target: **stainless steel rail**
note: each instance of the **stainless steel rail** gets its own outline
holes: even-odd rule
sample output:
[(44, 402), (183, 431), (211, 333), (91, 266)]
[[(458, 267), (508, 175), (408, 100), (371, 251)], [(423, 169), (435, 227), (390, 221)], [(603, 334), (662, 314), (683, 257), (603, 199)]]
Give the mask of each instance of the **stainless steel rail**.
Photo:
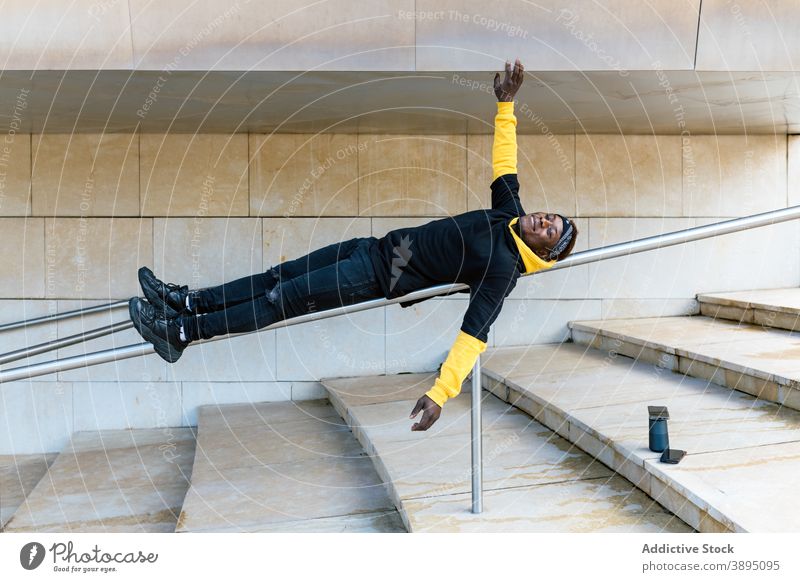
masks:
[[(800, 218), (800, 205), (792, 207), (655, 236), (576, 253), (541, 273), (547, 273), (557, 270), (723, 235)], [(153, 346), (147, 342), (0, 371), (0, 383), (34, 377), (50, 373), (111, 362), (153, 353)], [(375, 308), (407, 301), (427, 298), (468, 288), (464, 283), (441, 285), (410, 293), (402, 297), (391, 299), (375, 299), (348, 306), (307, 314), (267, 326), (257, 331), (263, 331)], [(482, 510), (481, 503), (482, 494), (481, 475), (482, 463), (480, 425), (481, 412), (480, 363), (479, 358), (473, 370), (472, 387), (472, 492), (473, 512), (478, 513)], [(245, 334), (232, 334), (225, 336), (219, 336), (206, 341), (215, 341)], [(110, 308), (120, 304), (116, 303), (98, 308)]]
[(133, 327), (133, 323), (129, 320), (115, 323), (87, 331), (51, 341), (19, 349), (0, 355), (0, 364), (4, 364), (69, 346), (85, 342), (100, 337), (128, 329)]
[(121, 300), (116, 302), (90, 307), (77, 309), (16, 322), (0, 325), (0, 332), (29, 327), (40, 324), (53, 322), (70, 318), (103, 311), (116, 309), (128, 306), (128, 300)]

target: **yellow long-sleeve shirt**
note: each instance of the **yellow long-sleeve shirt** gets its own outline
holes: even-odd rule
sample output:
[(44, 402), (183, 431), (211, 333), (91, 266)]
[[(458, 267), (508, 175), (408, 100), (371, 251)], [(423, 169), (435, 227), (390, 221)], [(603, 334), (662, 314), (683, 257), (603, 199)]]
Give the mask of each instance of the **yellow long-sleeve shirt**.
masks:
[[(460, 329), (433, 387), (425, 394), (440, 406), (460, 393), (462, 383), (473, 367), (478, 357), (487, 347), (486, 343)], [(492, 152), (493, 168), (493, 181), (504, 174), (517, 174), (516, 118), (514, 114), (514, 102), (497, 102), (497, 109)], [(538, 257), (517, 235), (512, 226), (518, 221), (518, 217), (509, 221), (508, 227), (518, 248), (524, 264), (526, 274), (551, 267), (556, 261), (545, 261)]]

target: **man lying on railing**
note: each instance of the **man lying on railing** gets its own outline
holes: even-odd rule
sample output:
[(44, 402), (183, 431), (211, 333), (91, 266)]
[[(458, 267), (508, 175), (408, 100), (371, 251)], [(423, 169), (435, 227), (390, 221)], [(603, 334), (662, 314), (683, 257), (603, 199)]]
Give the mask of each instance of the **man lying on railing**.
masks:
[[(165, 361), (176, 362), (190, 342), (232, 333), (254, 331), (284, 319), (373, 299), (401, 297), (413, 291), (447, 283), (462, 283), (469, 286), (470, 299), (461, 328), (433, 386), (418, 400), (411, 413), (411, 419), (423, 412), (421, 421), (413, 424), (412, 430), (426, 430), (439, 418), (443, 404), (459, 393), (464, 380), (487, 345), (488, 332), (521, 274), (545, 269), (572, 253), (578, 233), (575, 223), (560, 214), (540, 212), (525, 215), (518, 196), (516, 126), (513, 99), (523, 81), (524, 69), (518, 59), (513, 67), (506, 62), (504, 80), (496, 73), (493, 86), (498, 99), (493, 148), (492, 208), (467, 212), (415, 227), (395, 229), (381, 238), (361, 237), (326, 246), (303, 257), (274, 266), (267, 271), (207, 289), (189, 290), (187, 286), (163, 283), (146, 267), (139, 269), (139, 280), (146, 299), (132, 298), (128, 309), (135, 327)], [(401, 302), (403, 308), (421, 300)]]

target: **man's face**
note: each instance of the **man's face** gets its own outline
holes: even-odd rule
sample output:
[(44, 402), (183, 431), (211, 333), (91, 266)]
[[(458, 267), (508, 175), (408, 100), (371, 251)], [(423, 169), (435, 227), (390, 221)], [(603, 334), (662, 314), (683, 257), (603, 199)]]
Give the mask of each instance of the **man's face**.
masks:
[(557, 243), (561, 236), (563, 229), (563, 222), (560, 216), (550, 213), (537, 212), (520, 216), (520, 228), (523, 240), (536, 254), (545, 260), (549, 260), (548, 256), (550, 251)]

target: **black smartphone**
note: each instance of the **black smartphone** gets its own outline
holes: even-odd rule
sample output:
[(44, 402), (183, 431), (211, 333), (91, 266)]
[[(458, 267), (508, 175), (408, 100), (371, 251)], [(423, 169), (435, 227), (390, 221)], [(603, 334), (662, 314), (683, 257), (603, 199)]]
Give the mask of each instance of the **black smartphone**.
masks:
[(683, 458), (686, 454), (686, 451), (677, 449), (666, 449), (662, 454), (660, 461), (664, 463), (673, 464), (678, 464)]

